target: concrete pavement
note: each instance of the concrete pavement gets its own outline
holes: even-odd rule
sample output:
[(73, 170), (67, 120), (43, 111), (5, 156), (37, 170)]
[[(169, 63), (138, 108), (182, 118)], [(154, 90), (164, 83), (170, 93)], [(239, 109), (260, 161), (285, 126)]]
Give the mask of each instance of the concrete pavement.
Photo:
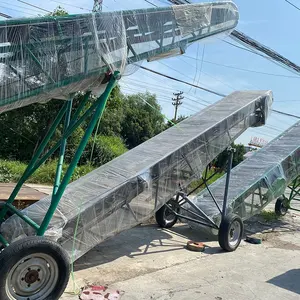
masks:
[[(198, 231), (192, 230), (186, 225), (180, 224), (169, 230), (161, 230), (155, 225), (144, 225), (125, 232), (99, 245), (75, 263), (75, 282), (79, 288), (89, 284), (106, 285), (124, 292), (122, 300), (144, 300), (148, 299), (169, 300), (194, 299), (217, 300), (248, 300), (252, 299), (271, 300), (278, 299), (293, 300), (300, 299), (300, 217), (291, 212), (281, 220), (269, 224), (260, 218), (256, 218), (248, 222), (247, 229), (256, 232), (262, 232), (263, 243), (259, 245), (254, 245), (243, 242), (236, 252), (228, 253), (222, 252), (216, 240), (211, 242), (212, 238)], [(204, 253), (191, 252), (185, 249), (185, 245), (188, 239), (199, 241), (205, 241), (208, 247)], [(76, 300), (79, 296), (72, 295), (73, 283), (71, 279), (67, 292), (61, 299), (66, 300)]]

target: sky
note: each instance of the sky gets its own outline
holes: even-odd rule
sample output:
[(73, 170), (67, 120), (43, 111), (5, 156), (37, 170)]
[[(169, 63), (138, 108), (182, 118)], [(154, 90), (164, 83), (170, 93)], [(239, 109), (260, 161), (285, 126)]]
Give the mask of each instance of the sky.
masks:
[[(184, 55), (149, 63), (143, 61), (143, 66), (160, 72), (219, 92), (227, 95), (236, 90), (272, 90), (274, 97), (273, 108), (285, 112), (300, 115), (300, 77), (255, 54), (247, 52), (228, 44), (223, 40), (235, 43), (227, 36), (223, 36), (196, 43), (190, 46)], [(300, 65), (300, 37), (297, 31), (300, 26), (300, 10), (296, 9), (283, 0), (253, 0), (249, 1), (241, 0), (235, 0), (239, 10), (240, 18), (237, 29), (271, 48), (296, 63)], [(127, 94), (131, 93), (148, 91), (156, 94), (163, 112), (167, 119), (171, 119), (175, 113), (172, 104), (173, 93), (180, 91), (184, 92), (183, 104), (179, 107), (179, 115), (191, 115), (201, 110), (209, 103), (213, 103), (221, 99), (221, 97), (161, 77), (141, 69), (135, 68), (133, 72), (126, 72), (120, 82), (123, 92)], [(266, 126), (248, 129), (237, 141), (246, 144), (255, 136), (269, 141), (295, 123), (297, 119), (271, 112)], [(53, 11), (59, 4), (70, 13), (78, 13), (89, 12), (93, 5), (93, 0), (51, 0), (43, 2), (39, 0), (28, 0), (28, 2), (46, 10)], [(35, 8), (31, 7), (17, 0), (0, 0), (0, 12), (16, 17), (31, 17), (45, 12)], [(104, 0), (103, 11), (108, 11), (154, 7), (144, 0)], [(167, 6), (167, 0), (148, 0), (159, 6)], [(300, 0), (294, 0), (295, 4), (300, 6)], [(254, 72), (262, 72), (272, 74), (268, 75)], [(201, 1), (193, 0), (194, 4)], [(241, 68), (246, 70), (238, 70), (234, 68)]]

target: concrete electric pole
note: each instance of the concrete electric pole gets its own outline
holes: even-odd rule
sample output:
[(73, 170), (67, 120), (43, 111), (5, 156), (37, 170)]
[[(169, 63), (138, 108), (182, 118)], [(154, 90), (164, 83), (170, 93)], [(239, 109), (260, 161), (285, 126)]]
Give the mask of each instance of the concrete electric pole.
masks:
[(184, 99), (183, 95), (182, 97), (183, 92), (178, 92), (180, 93), (173, 93), (174, 96), (176, 96), (176, 98), (172, 98), (173, 102), (172, 103), (173, 106), (175, 106), (175, 108), (174, 121), (178, 120), (177, 119), (177, 115), (178, 107), (184, 103), (180, 101)]

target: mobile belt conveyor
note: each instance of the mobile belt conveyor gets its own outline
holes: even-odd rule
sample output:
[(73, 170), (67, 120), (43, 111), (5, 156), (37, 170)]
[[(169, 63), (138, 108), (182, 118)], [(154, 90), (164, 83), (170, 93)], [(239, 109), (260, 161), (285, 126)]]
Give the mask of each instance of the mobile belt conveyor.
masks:
[[(105, 239), (149, 219), (160, 207), (172, 197), (178, 188), (178, 184), (185, 187), (191, 182), (202, 177), (205, 167), (220, 153), (225, 149), (242, 133), (249, 127), (264, 125), (269, 108), (272, 102), (272, 94), (268, 92), (234, 92), (229, 96), (149, 140), (74, 182), (69, 184), (45, 233), (47, 235), (54, 235), (75, 260)], [(11, 218), (3, 224), (1, 230), (6, 239), (13, 240), (21, 236), (34, 235), (34, 229), (16, 216)], [(23, 213), (39, 225), (51, 202), (51, 197), (47, 197), (25, 209)], [(76, 251), (72, 253), (74, 239), (76, 239)]]
[[(0, 113), (34, 103), (43, 103), (54, 98), (63, 100), (61, 109), (5, 205), (0, 212), (0, 220), (4, 221), (7, 211), (15, 215), (1, 224), (0, 241), (5, 248), (0, 255), (0, 300), (36, 300), (59, 299), (69, 281), (70, 263), (104, 239), (139, 223), (147, 218), (168, 201), (175, 192), (179, 181), (183, 186), (195, 178), (200, 178), (206, 165), (249, 126), (259, 126), (265, 123), (272, 100), (271, 92), (237, 92), (140, 146), (67, 186), (88, 140), (104, 110), (110, 94), (128, 64), (144, 60), (151, 60), (182, 54), (188, 45), (207, 37), (222, 33), (229, 33), (238, 23), (238, 12), (236, 6), (229, 1), (130, 11), (1, 21), (0, 30)], [(24, 182), (59, 148), (60, 152), (52, 195), (20, 212), (14, 207), (13, 202)], [(84, 135), (65, 174), (62, 176), (62, 166), (68, 137), (88, 118), (89, 122)], [(45, 148), (62, 122), (64, 126), (62, 137), (45, 153)], [(72, 109), (75, 93), (79, 90), (83, 93), (82, 100), (73, 113)], [(90, 96), (92, 92), (96, 95), (96, 99)]]
[[(223, 249), (231, 251), (237, 248), (241, 240), (243, 228), (242, 220), (246, 220), (252, 216), (257, 214), (263, 209), (272, 201), (276, 198), (275, 210), (278, 215), (284, 215), (288, 209), (300, 210), (291, 206), (291, 201), (300, 201), (300, 122), (299, 121), (264, 147), (242, 162), (237, 166), (231, 170), (231, 158), (229, 161), (227, 173), (208, 187), (206, 174), (203, 179), (206, 188), (197, 195), (192, 198), (182, 192), (178, 192), (176, 200), (172, 200), (158, 212), (159, 217), (168, 212), (169, 218), (162, 217), (158, 220), (163, 227), (170, 227), (174, 225), (179, 216), (193, 227), (201, 227), (206, 226), (214, 229), (218, 229), (219, 235), (219, 241)], [(224, 239), (224, 232), (231, 232), (228, 239)], [(287, 197), (287, 190), (290, 192)]]

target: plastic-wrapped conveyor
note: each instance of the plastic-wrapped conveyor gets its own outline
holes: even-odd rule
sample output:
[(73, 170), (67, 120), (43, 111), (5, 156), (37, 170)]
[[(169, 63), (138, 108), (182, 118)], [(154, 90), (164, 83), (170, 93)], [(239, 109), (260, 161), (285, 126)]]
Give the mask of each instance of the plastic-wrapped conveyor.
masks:
[[(233, 212), (237, 214), (244, 220), (260, 212), (268, 203), (284, 194), (286, 189), (300, 174), (300, 122), (298, 122), (254, 154), (232, 169), (228, 195), (228, 212)], [(207, 190), (203, 190), (191, 201), (200, 209), (219, 224), (221, 219), (220, 213), (212, 201), (210, 194)], [(223, 203), (226, 175), (225, 175), (209, 186), (210, 190), (221, 208)], [(195, 222), (191, 222), (191, 225), (195, 226)]]
[(0, 113), (37, 102), (44, 102), (53, 98), (68, 99), (72, 92), (92, 90), (98, 97), (103, 91), (103, 76), (108, 71), (119, 71), (122, 75), (126, 66), (141, 61), (167, 57), (184, 53), (187, 46), (196, 41), (222, 33), (230, 33), (237, 24), (239, 15), (235, 4), (229, 1), (209, 3), (201, 3), (171, 7), (112, 12), (104, 12), (97, 14), (70, 15), (61, 17), (48, 17), (29, 19), (13, 19), (0, 22)]
[[(68, 186), (45, 234), (49, 236), (53, 235), (71, 255), (75, 238), (75, 249), (72, 258), (76, 259), (105, 239), (138, 224), (147, 219), (175, 194), (179, 184), (185, 186), (192, 181), (201, 177), (203, 171), (207, 165), (211, 161), (249, 127), (262, 126), (265, 122), (273, 99), (271, 91), (261, 92), (248, 92), (235, 92), (177, 125), (167, 130), (119, 157), (72, 183)], [(34, 234), (34, 230), (15, 215), (2, 224), (1, 231), (6, 238), (10, 240)], [(51, 199), (50, 195), (22, 211), (39, 224), (49, 206)]]

